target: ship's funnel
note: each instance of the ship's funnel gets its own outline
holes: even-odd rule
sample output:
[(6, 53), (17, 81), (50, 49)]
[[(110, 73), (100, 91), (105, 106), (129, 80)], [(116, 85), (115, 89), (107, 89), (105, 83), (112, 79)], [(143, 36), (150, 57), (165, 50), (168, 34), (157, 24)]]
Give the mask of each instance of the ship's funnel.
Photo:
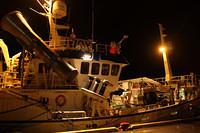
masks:
[(78, 71), (73, 67), (69, 64), (65, 62), (57, 56), (55, 52), (48, 48), (48, 45), (33, 31), (22, 15), (22, 13), (18, 11), (13, 11), (2, 18), (1, 22), (1, 26), (3, 30), (7, 31), (17, 38), (21, 41), (24, 42), (20, 45), (29, 49), (34, 49), (41, 59), (52, 67), (57, 73), (58, 74), (69, 82), (73, 80), (76, 76), (78, 73)]

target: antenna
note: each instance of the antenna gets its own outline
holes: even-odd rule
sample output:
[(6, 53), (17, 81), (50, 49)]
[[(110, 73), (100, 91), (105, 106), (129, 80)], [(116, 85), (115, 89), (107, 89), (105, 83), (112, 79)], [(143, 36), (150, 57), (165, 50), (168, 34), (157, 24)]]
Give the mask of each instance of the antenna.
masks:
[(169, 63), (169, 59), (167, 55), (166, 48), (165, 40), (164, 39), (166, 36), (167, 35), (163, 33), (163, 28), (162, 24), (159, 24), (160, 33), (161, 41), (161, 46), (160, 51), (162, 52), (163, 56), (164, 65), (165, 69), (165, 81), (168, 82), (170, 81), (172, 77), (172, 73), (171, 68)]
[(92, 32), (91, 39), (92, 37), (92, 42), (94, 42), (94, 0), (92, 0)]

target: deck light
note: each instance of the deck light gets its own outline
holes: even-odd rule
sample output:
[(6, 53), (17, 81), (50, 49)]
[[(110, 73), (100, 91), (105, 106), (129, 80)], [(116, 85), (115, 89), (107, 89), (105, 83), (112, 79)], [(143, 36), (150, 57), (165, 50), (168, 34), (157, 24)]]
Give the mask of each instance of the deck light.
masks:
[(93, 58), (91, 54), (87, 53), (85, 53), (82, 57), (83, 60), (87, 60), (91, 61)]
[(165, 48), (163, 47), (161, 47), (160, 50), (160, 52), (165, 52)]

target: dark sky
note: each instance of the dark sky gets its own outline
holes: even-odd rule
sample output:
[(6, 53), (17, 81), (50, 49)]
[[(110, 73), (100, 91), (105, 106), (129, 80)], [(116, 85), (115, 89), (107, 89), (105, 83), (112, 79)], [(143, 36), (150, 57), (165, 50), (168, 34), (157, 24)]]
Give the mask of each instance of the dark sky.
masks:
[[(172, 68), (173, 75), (186, 74), (193, 72), (200, 74), (200, 39), (199, 35), (200, 27), (200, 4), (193, 1), (179, 1), (175, 0), (171, 1), (139, 0), (94, 0), (95, 10), (95, 41), (100, 42), (108, 43), (111, 41), (119, 41), (122, 37), (125, 34), (129, 35), (129, 39), (123, 44), (123, 53), (129, 62), (130, 64), (123, 70), (122, 79), (130, 77), (133, 78), (144, 76), (151, 77), (157, 77), (164, 76), (164, 71), (162, 55), (158, 52), (160, 40), (158, 23), (162, 23), (165, 28), (168, 35), (166, 39), (169, 43), (170, 50), (169, 51), (169, 56)], [(34, 13), (27, 8), (31, 7), (41, 12), (42, 10), (37, 3), (36, 0), (7, 0), (2, 4), (0, 6), (0, 17), (13, 10), (20, 10), (34, 30), (40, 36), (46, 40), (48, 32), (48, 24), (45, 18)], [(70, 22), (74, 27), (78, 37), (91, 38), (91, 0), (71, 0), (70, 6), (71, 8), (71, 13)], [(15, 42), (13, 37), (1, 31), (1, 35), (6, 41), (12, 54), (16, 52), (21, 47)]]

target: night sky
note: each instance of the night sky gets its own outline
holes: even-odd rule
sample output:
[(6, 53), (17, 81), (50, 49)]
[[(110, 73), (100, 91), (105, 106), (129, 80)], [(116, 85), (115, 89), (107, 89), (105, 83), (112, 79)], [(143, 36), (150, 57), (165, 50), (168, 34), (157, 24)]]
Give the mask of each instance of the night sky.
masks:
[[(169, 44), (169, 54), (173, 75), (186, 74), (192, 72), (200, 74), (200, 24), (200, 4), (190, 1), (176, 1), (178, 0), (168, 1), (140, 0), (139, 2), (135, 0), (94, 0), (95, 14), (95, 25), (94, 29), (95, 33), (95, 41), (102, 43), (108, 43), (111, 41), (119, 41), (125, 33), (129, 36), (128, 40), (124, 42), (122, 48), (123, 52), (122, 52), (129, 62), (129, 64), (122, 72), (121, 79), (143, 77), (155, 78), (164, 76), (164, 68), (162, 59), (162, 55), (159, 51), (160, 39), (158, 24), (159, 23), (163, 24), (167, 36), (166, 40)], [(7, 13), (14, 10), (18, 10), (22, 12), (24, 16), (35, 32), (45, 40), (48, 40), (48, 26), (47, 19), (29, 10), (30, 7), (42, 12), (42, 8), (37, 4), (36, 0), (6, 0), (0, 6), (0, 18)], [(70, 24), (73, 26), (78, 37), (91, 38), (91, 0), (72, 0), (69, 4), (71, 8)], [(21, 49), (20, 45), (16, 42), (14, 37), (5, 32), (1, 31), (0, 36), (4, 38), (9, 48), (10, 54), (12, 55), (16, 53)]]

